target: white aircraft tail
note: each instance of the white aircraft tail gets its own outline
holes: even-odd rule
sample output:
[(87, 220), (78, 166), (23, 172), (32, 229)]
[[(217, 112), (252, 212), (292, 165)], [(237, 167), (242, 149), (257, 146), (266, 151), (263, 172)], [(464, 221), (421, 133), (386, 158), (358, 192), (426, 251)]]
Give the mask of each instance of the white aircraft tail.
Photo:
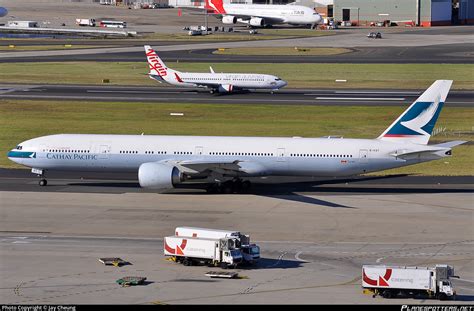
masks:
[(377, 138), (381, 140), (399, 142), (408, 142), (426, 145), (430, 138), (434, 127), (452, 84), (453, 80), (437, 80), (397, 119)]
[(179, 72), (167, 67), (165, 63), (160, 59), (155, 50), (150, 47), (152, 46), (145, 45), (144, 47), (149, 67), (149, 71), (148, 75), (149, 75), (151, 79), (157, 80), (158, 82), (167, 81), (171, 79), (180, 79), (177, 74), (181, 72)]

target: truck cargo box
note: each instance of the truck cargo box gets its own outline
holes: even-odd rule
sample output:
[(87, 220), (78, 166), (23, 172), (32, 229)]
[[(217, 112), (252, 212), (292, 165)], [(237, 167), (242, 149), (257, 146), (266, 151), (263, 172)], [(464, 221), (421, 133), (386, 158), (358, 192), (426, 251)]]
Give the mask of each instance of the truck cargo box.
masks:
[(379, 288), (383, 287), (386, 288), (407, 289), (428, 290), (432, 290), (436, 286), (432, 277), (433, 273), (431, 269), (424, 267), (409, 267), (387, 266), (363, 266), (362, 276), (363, 274), (362, 286), (365, 288)]
[(198, 258), (209, 259), (216, 259), (218, 255), (217, 253), (219, 240), (188, 238), (172, 236), (164, 238), (164, 251), (165, 255), (172, 256), (178, 256)]
[(240, 232), (238, 231), (223, 230), (217, 229), (212, 229), (192, 227), (177, 227), (175, 230), (175, 235), (183, 237), (194, 237), (206, 239), (212, 239), (229, 238), (231, 237), (236, 238), (240, 238)]

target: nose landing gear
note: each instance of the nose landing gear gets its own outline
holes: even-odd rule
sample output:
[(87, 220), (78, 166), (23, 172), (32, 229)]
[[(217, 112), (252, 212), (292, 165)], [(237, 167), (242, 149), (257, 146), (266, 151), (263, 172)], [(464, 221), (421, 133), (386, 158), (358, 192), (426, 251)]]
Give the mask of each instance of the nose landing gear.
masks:
[(45, 177), (45, 171), (42, 169), (32, 168), (31, 172), (35, 174), (39, 177), (41, 178), (38, 184), (40, 185), (38, 186), (45, 186), (47, 185), (47, 181)]

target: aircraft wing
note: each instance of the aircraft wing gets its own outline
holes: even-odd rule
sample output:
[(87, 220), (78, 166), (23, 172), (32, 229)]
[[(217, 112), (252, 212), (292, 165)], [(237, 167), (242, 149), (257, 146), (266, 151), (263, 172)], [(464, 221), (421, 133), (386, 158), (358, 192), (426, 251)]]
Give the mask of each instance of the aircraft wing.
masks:
[(212, 83), (204, 83), (200, 82), (196, 83), (193, 82), (196, 86), (201, 87), (205, 87), (210, 89), (219, 90), (219, 92), (230, 92), (233, 90), (239, 89), (241, 88), (236, 88), (231, 84)]
[(168, 160), (164, 162), (175, 166), (183, 172), (189, 174), (193, 175), (198, 174), (209, 174), (209, 175), (213, 172), (226, 175), (235, 175), (238, 173), (242, 173), (252, 175), (257, 175), (265, 172), (265, 167), (258, 163), (250, 161), (241, 161), (237, 160), (233, 161), (223, 160), (215, 160), (211, 161), (199, 160), (186, 160), (180, 161)]
[(247, 21), (253, 18), (260, 18), (264, 19), (267, 24), (273, 24), (284, 23), (285, 21), (285, 20), (281, 18), (264, 16), (254, 15), (233, 14), (228, 14), (226, 15), (231, 15), (236, 17), (239, 19)]

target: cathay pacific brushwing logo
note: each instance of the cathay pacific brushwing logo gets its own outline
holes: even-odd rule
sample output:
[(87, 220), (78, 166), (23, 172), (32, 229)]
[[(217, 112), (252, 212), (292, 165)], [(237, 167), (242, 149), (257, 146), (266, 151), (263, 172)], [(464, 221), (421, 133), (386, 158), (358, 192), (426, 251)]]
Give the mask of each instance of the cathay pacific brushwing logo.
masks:
[(437, 96), (434, 102), (416, 102), (387, 132), (383, 137), (397, 137), (420, 136), (430, 136), (444, 103), (441, 101), (441, 97)]
[(423, 135), (431, 135), (428, 133), (422, 128), (425, 126), (432, 120), (435, 114), (438, 109), (440, 102), (440, 97), (438, 96), (436, 100), (424, 110), (416, 117), (412, 119), (407, 121), (401, 122), (401, 125), (413, 131)]

